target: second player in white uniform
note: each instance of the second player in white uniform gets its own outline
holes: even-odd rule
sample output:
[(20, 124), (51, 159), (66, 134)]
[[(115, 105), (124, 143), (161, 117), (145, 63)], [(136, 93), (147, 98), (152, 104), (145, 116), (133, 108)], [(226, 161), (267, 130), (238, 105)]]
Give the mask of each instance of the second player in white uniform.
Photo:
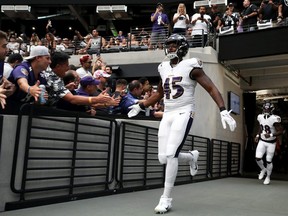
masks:
[[(276, 144), (276, 136), (282, 135), (283, 131), (281, 125), (281, 118), (277, 115), (271, 114), (274, 108), (273, 104), (268, 102), (263, 105), (263, 113), (258, 115), (257, 119), (259, 123), (259, 129), (258, 133), (255, 138), (255, 142), (258, 142), (255, 155), (257, 163), (261, 170), (261, 171), (258, 177), (261, 181), (264, 177), (266, 173), (266, 177), (263, 183), (266, 185), (270, 183), (270, 177), (272, 172), (273, 166), (272, 160), (275, 152)], [(265, 168), (262, 158), (266, 152), (266, 161), (267, 165)]]
[(202, 68), (202, 63), (199, 59), (194, 58), (183, 60), (183, 57), (187, 54), (189, 47), (188, 43), (185, 37), (177, 34), (172, 34), (165, 42), (165, 46), (164, 50), (166, 55), (170, 60), (161, 63), (158, 68), (161, 79), (156, 92), (143, 103), (134, 105), (128, 114), (128, 118), (136, 115), (142, 110), (149, 106), (154, 104), (164, 97), (164, 113), (159, 126), (158, 137), (158, 159), (161, 164), (166, 164), (165, 180), (163, 193), (158, 204), (155, 208), (155, 213), (166, 213), (172, 206), (172, 201), (171, 194), (177, 174), (178, 168), (178, 161), (185, 161), (190, 163), (190, 172), (192, 176), (196, 175), (198, 168), (197, 162), (199, 154), (197, 150), (186, 152), (181, 152), (182, 147), (192, 125), (195, 108), (195, 102), (194, 93), (197, 82), (209, 93), (220, 109), (221, 119), (224, 128), (226, 128), (226, 122), (229, 126), (231, 131), (235, 130), (236, 122), (225, 108), (223, 99), (219, 91), (210, 79), (204, 72)]

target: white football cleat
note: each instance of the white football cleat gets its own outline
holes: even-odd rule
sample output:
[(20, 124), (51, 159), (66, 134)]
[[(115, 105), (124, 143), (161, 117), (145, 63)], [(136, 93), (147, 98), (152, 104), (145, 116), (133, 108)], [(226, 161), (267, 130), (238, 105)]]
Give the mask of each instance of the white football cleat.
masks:
[(198, 170), (198, 165), (197, 161), (199, 156), (199, 154), (198, 150), (193, 150), (195, 151), (188, 151), (193, 155), (193, 159), (189, 162), (190, 166), (190, 173), (193, 177), (194, 176), (197, 174)]
[(172, 207), (172, 198), (169, 198), (161, 196), (159, 203), (155, 208), (155, 210), (154, 208), (155, 213), (163, 214), (169, 211)]
[(264, 170), (263, 168), (258, 176), (258, 179), (261, 180), (262, 180), (267, 170), (266, 169), (265, 167)]
[(271, 177), (267, 176), (264, 181), (263, 184), (266, 185), (270, 184), (270, 178)]

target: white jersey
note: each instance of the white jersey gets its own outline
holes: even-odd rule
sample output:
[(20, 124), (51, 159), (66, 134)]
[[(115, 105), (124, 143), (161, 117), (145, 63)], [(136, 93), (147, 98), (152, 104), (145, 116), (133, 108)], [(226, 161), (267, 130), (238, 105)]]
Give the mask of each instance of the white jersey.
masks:
[(169, 61), (161, 63), (158, 68), (158, 72), (159, 72), (162, 80), (162, 84), (164, 95), (165, 112), (169, 111), (173, 111), (182, 108), (187, 108), (191, 110), (189, 111), (195, 112), (195, 100), (194, 95), (195, 89), (197, 82), (190, 78), (190, 73), (193, 68), (203, 68), (202, 61), (196, 58), (189, 59), (183, 60), (174, 67), (171, 66)]
[(265, 141), (270, 141), (275, 140), (275, 137), (273, 137), (265, 138), (265, 135), (263, 134), (270, 133), (268, 134), (273, 133), (273, 135), (276, 131), (275, 126), (274, 128), (274, 123), (281, 123), (281, 118), (279, 116), (275, 115), (270, 115), (270, 116), (262, 114), (259, 114), (257, 118), (258, 121), (260, 125), (261, 129), (261, 133), (260, 138)]

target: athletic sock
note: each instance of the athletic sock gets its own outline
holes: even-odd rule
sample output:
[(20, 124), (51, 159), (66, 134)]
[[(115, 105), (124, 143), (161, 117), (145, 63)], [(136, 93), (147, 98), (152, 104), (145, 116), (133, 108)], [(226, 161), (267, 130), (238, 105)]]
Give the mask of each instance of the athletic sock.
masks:
[(182, 153), (180, 152), (178, 156), (179, 161), (184, 162), (190, 162), (193, 158), (194, 156), (190, 153)]
[(265, 169), (263, 160), (262, 159), (260, 160), (256, 160), (257, 163), (261, 170)]
[(167, 160), (166, 169), (165, 178), (164, 189), (163, 196), (166, 197), (170, 198), (171, 196), (171, 192), (175, 182), (178, 170), (178, 158), (176, 158), (168, 157)]
[(273, 167), (273, 163), (271, 162), (272, 163), (267, 163), (267, 176), (270, 176), (272, 172)]

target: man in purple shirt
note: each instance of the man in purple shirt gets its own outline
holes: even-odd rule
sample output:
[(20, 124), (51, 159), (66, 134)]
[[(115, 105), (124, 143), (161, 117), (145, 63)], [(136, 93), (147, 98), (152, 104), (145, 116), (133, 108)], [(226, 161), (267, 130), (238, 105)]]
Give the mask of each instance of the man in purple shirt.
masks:
[(101, 84), (100, 83), (100, 81), (91, 76), (83, 76), (85, 77), (81, 78), (80, 83), (81, 87), (78, 89), (76, 91), (78, 95), (87, 96), (94, 96), (96, 91), (97, 91), (97, 85)]
[(168, 37), (168, 27), (169, 21), (168, 16), (164, 13), (163, 12), (163, 4), (161, 3), (157, 3), (157, 5), (155, 13), (152, 13), (151, 16), (151, 22), (153, 23), (152, 27), (151, 40), (149, 49), (154, 49), (158, 47), (158, 48), (162, 49), (164, 40)]
[(16, 90), (14, 94), (7, 99), (7, 104), (11, 110), (17, 111), (21, 105), (21, 104), (36, 101), (37, 103), (39, 97), (41, 93), (41, 88), (39, 88), (39, 84), (47, 84), (46, 80), (44, 76), (44, 72), (47, 68), (51, 62), (49, 51), (47, 47), (43, 46), (35, 46), (31, 51), (29, 57), (24, 58), (27, 60), (23, 62), (14, 68), (9, 77), (8, 80), (16, 85)]
[[(100, 83), (100, 81), (91, 76), (85, 76), (81, 78), (80, 83), (81, 87), (80, 88), (76, 90), (77, 95), (86, 96), (86, 97), (93, 96), (94, 96), (96, 91), (97, 91), (97, 85), (101, 84)], [(85, 106), (85, 111), (89, 113), (93, 116), (97, 115), (96, 114), (96, 112), (95, 107), (89, 106)]]
[[(78, 95), (89, 97), (90, 96), (95, 96), (99, 83), (100, 85), (100, 80), (98, 80), (91, 76), (83, 76), (85, 77), (81, 78), (80, 83), (81, 87), (77, 90), (76, 91)], [(110, 107), (102, 104), (97, 103), (99, 104), (93, 104), (93, 106), (88, 106), (86, 110), (92, 114), (90, 115), (95, 115), (97, 110), (98, 115), (99, 114), (105, 114), (109, 113)]]

